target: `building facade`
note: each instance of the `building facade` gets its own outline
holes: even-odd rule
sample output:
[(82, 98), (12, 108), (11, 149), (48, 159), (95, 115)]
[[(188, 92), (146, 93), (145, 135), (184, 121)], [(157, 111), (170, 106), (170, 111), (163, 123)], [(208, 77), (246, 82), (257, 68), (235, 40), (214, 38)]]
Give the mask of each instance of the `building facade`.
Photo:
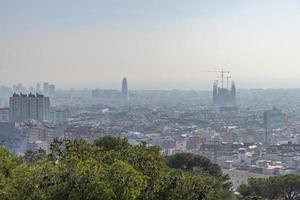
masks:
[(217, 82), (215, 82), (213, 86), (213, 103), (216, 105), (227, 106), (231, 106), (236, 105), (236, 87), (234, 82), (232, 82), (231, 89), (220, 87), (219, 87)]
[(9, 108), (1, 108), (0, 111), (0, 122), (9, 122)]
[(36, 95), (32, 94), (31, 93), (27, 95), (25, 94), (18, 94), (14, 93), (12, 97), (10, 97), (9, 104), (9, 117), (11, 122), (25, 122), (32, 119), (34, 120), (41, 121), (49, 120), (50, 104), (50, 102), (49, 97), (46, 97), (37, 93)]

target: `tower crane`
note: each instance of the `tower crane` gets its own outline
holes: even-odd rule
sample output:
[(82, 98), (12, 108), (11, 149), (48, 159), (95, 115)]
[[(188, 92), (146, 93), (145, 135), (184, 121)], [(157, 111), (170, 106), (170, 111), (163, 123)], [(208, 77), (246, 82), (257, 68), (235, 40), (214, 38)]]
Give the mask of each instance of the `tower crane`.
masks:
[(224, 70), (223, 69), (219, 71), (207, 71), (205, 72), (216, 73), (220, 73), (221, 75), (221, 80), (222, 78), (221, 82), (222, 86), (221, 84), (222, 88), (224, 88), (224, 76), (226, 73), (229, 77), (230, 71)]
[(229, 91), (229, 79), (233, 77), (228, 74), (226, 78), (227, 78), (227, 88)]

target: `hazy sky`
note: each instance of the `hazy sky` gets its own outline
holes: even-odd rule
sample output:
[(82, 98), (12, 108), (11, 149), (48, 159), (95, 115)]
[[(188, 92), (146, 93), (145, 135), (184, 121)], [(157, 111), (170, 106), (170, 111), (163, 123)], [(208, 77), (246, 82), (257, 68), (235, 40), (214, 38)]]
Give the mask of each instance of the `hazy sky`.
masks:
[(272, 87), (276, 88), (293, 87), (300, 87), (300, 0), (140, 0), (0, 0), (0, 64), (2, 68), (0, 72), (0, 84), (9, 84), (20, 82), (33, 85), (37, 82), (47, 81), (55, 83), (62, 87), (106, 87), (115, 88), (120, 87), (122, 77), (127, 76), (130, 89), (209, 89), (218, 75), (204, 71), (211, 70), (216, 70), (222, 67), (232, 71), (232, 75), (238, 87), (248, 88), (259, 87)]

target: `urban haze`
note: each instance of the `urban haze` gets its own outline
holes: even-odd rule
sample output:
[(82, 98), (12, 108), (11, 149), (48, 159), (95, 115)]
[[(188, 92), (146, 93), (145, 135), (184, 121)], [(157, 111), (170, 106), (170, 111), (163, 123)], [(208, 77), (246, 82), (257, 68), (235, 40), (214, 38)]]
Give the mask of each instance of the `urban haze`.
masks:
[(185, 1), (173, 0), (60, 0), (36, 1), (0, 0), (0, 200), (46, 199), (73, 200), (98, 199), (125, 200), (260, 200), (273, 199), (300, 200), (300, 11), (300, 0), (253, 0), (249, 1), (229, 0), (189, 0)]

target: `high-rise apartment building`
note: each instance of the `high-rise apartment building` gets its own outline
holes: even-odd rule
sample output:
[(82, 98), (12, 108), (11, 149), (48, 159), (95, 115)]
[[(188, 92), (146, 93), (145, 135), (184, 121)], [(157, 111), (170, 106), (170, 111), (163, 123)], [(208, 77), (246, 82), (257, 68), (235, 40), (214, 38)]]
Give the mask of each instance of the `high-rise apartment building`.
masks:
[(49, 97), (46, 97), (37, 93), (36, 95), (30, 93), (29, 95), (22, 94), (18, 94), (14, 93), (12, 97), (10, 97), (9, 103), (10, 111), (10, 115), (9, 117), (11, 122), (25, 122), (32, 119), (40, 121), (49, 120), (50, 104), (50, 102)]

